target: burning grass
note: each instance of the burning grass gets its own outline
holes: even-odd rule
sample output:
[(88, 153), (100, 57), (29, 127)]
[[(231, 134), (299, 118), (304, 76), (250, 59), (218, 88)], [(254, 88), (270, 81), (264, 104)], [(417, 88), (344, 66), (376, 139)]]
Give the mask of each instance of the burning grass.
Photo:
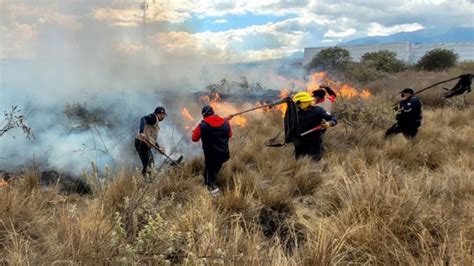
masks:
[(281, 128), (281, 116), (277, 111), (247, 117), (247, 127), (236, 127), (231, 146), (232, 158), (220, 173), (218, 181), (223, 189), (223, 194), (214, 200), (201, 183), (202, 158), (194, 158), (178, 169), (168, 169), (156, 174), (151, 182), (142, 179), (138, 172), (126, 170), (117, 173), (103, 183), (94, 182), (94, 174), (87, 178), (94, 189), (90, 196), (62, 195), (56, 187), (45, 188), (38, 185), (39, 175), (33, 172), (11, 178), (16, 182), (0, 188), (0, 262), (11, 264), (158, 264), (171, 263), (194, 264), (234, 263), (257, 264), (305, 264), (309, 265), (332, 264), (472, 264), (474, 233), (474, 171), (473, 109), (469, 105), (462, 108), (452, 105), (425, 109), (422, 128), (417, 139), (408, 142), (400, 136), (388, 141), (382, 139), (384, 129), (392, 122), (393, 114), (388, 107), (393, 102), (382, 95), (363, 101), (358, 98), (339, 100), (334, 110), (340, 121), (339, 125), (325, 133), (326, 155), (319, 164), (305, 158), (298, 161), (293, 160), (292, 147), (266, 148), (263, 143)]

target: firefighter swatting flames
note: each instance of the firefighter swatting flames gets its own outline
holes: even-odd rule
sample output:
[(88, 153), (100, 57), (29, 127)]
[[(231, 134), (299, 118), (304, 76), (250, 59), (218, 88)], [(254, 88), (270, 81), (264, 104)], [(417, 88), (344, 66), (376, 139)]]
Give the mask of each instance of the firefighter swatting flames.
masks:
[[(185, 122), (184, 129), (193, 129), (193, 141), (198, 141), (202, 138), (206, 164), (204, 175), (204, 182), (209, 188), (213, 197), (218, 194), (219, 190), (216, 178), (222, 164), (230, 158), (230, 153), (228, 147), (228, 142), (232, 134), (231, 126), (244, 128), (248, 126), (248, 120), (242, 115), (253, 111), (270, 112), (280, 112), (283, 118), (284, 128), (274, 137), (268, 140), (265, 144), (270, 147), (282, 147), (289, 143), (293, 143), (295, 150), (295, 157), (310, 156), (314, 161), (319, 161), (323, 155), (322, 142), (322, 135), (326, 129), (336, 125), (338, 121), (331, 114), (333, 105), (337, 97), (349, 99), (355, 98), (366, 99), (372, 95), (367, 89), (358, 89), (352, 85), (332, 80), (325, 72), (315, 72), (310, 77), (310, 81), (305, 85), (298, 81), (284, 80), (297, 86), (299, 92), (295, 92), (294, 89), (285, 88), (281, 89), (278, 99), (270, 103), (258, 102), (252, 107), (246, 109), (231, 102), (223, 101), (220, 95), (216, 92), (199, 97), (198, 102), (204, 106), (202, 112), (203, 120), (196, 119), (186, 107), (181, 110), (181, 114)], [(470, 88), (472, 77), (470, 73), (461, 76), (434, 84), (417, 92), (416, 94), (440, 84), (456, 79), (461, 79), (454, 88), (448, 91), (446, 98), (466, 92), (470, 92)], [(284, 132), (284, 141), (280, 142), (276, 139)], [(209, 150), (218, 152), (209, 156)]]

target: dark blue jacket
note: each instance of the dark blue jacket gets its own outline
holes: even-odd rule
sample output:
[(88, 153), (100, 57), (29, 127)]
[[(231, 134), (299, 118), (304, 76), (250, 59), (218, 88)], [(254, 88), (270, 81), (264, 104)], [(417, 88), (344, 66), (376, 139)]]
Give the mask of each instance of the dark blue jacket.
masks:
[(413, 124), (420, 123), (422, 118), (422, 105), (420, 100), (416, 96), (412, 96), (407, 99), (399, 103), (398, 110), (399, 112), (396, 117), (398, 124), (402, 125), (406, 124), (407, 125)]
[(299, 109), (298, 112), (298, 117), (297, 136), (295, 137), (298, 143), (311, 143), (315, 141), (319, 141), (321, 137), (321, 130), (315, 131), (306, 135), (302, 137), (299, 135), (309, 130), (314, 128), (319, 125), (321, 125), (322, 121), (324, 120), (333, 124), (333, 125), (337, 125), (337, 121), (334, 116), (331, 115), (322, 108), (318, 106), (310, 106), (307, 110), (303, 110)]

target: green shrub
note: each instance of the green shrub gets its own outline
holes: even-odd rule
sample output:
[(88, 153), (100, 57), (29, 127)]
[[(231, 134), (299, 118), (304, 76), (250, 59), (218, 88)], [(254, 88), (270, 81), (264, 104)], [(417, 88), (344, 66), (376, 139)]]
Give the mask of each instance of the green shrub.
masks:
[(391, 51), (385, 50), (380, 50), (382, 51), (365, 53), (361, 59), (361, 63), (367, 66), (375, 69), (379, 71), (392, 73), (399, 72), (407, 68), (404, 62), (396, 58), (396, 53)]
[(421, 69), (430, 71), (443, 70), (450, 68), (456, 65), (458, 59), (458, 55), (452, 51), (446, 49), (438, 48), (427, 52), (419, 61), (417, 65)]
[(350, 81), (358, 83), (360, 86), (367, 83), (384, 77), (385, 75), (384, 73), (372, 67), (362, 63), (349, 62), (346, 66), (342, 71), (345, 78)]
[(348, 50), (338, 47), (333, 47), (321, 50), (318, 54), (315, 55), (311, 62), (308, 66), (309, 70), (314, 69), (333, 70), (337, 70), (345, 67), (348, 63), (352, 61), (352, 59)]

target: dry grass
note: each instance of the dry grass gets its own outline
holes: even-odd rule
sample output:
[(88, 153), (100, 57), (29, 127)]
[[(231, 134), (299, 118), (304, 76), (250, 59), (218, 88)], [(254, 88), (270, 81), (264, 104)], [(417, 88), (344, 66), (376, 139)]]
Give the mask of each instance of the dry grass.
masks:
[[(255, 118), (251, 125), (260, 125), (236, 131), (232, 144), (232, 159), (226, 164), (218, 179), (224, 193), (214, 200), (201, 184), (202, 158), (193, 159), (180, 169), (170, 169), (156, 174), (152, 182), (142, 179), (136, 171), (124, 170), (115, 174), (103, 184), (93, 182), (94, 192), (92, 196), (63, 195), (55, 188), (40, 187), (34, 171), (15, 178), (16, 183), (0, 190), (0, 262), (11, 264), (157, 264), (169, 263), (196, 264), (244, 263), (249, 264), (304, 264), (309, 265), (332, 264), (454, 264), (469, 265), (473, 264), (474, 222), (474, 140), (472, 136), (474, 125), (472, 104), (460, 108), (449, 104), (426, 108), (423, 125), (417, 139), (408, 141), (399, 136), (384, 142), (382, 136), (393, 115), (387, 108), (391, 102), (382, 95), (364, 103), (342, 102), (336, 107), (341, 123), (325, 134), (326, 155), (320, 163), (315, 163), (306, 158), (298, 161), (293, 160), (292, 147), (266, 148), (263, 142), (277, 132), (280, 118), (275, 114)], [(467, 101), (474, 101), (471, 94)]]

